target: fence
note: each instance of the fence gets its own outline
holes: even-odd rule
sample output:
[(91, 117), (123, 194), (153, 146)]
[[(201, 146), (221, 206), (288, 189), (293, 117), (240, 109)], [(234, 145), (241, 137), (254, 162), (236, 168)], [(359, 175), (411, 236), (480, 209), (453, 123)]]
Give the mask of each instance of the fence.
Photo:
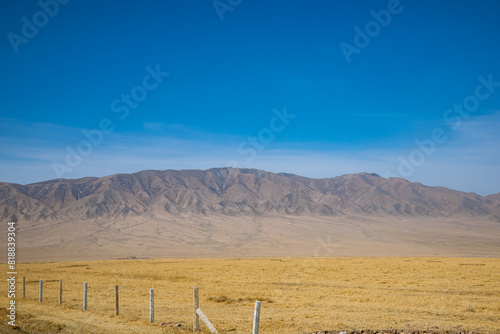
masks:
[[(198, 287), (193, 287), (193, 332), (200, 330), (200, 324), (199, 320), (201, 319), (212, 333), (219, 333), (214, 325), (200, 308), (199, 295)], [(256, 301), (255, 304), (253, 321), (252, 334), (259, 334), (260, 311), (261, 305), (261, 301)], [(155, 321), (155, 297), (154, 288), (149, 288), (149, 322), (154, 323)], [(86, 280), (83, 285), (82, 311), (88, 311), (89, 285)], [(118, 316), (120, 313), (119, 285), (114, 285), (114, 315)], [(39, 303), (43, 303), (44, 287), (44, 280), (39, 279), (38, 298)], [(59, 285), (58, 294), (58, 305), (63, 305), (63, 279), (58, 280)], [(23, 275), (22, 294), (22, 298), (26, 300), (26, 277)], [(47, 293), (47, 289), (45, 289), (45, 293)], [(107, 306), (105, 310), (109, 310)], [(49, 281), (50, 282), (54, 282), (54, 280)]]

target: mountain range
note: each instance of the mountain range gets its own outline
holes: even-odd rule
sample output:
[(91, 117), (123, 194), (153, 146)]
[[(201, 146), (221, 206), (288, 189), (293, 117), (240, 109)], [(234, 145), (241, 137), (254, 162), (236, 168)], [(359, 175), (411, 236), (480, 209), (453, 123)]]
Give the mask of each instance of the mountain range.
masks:
[[(227, 256), (232, 252), (238, 256), (284, 255), (289, 254), (307, 256), (317, 252), (318, 238), (330, 236), (330, 244), (345, 245), (331, 248), (343, 255), (373, 255), (365, 248), (375, 243), (380, 247), (376, 254), (393, 255), (400, 242), (392, 242), (385, 237), (396, 234), (395, 240), (413, 233), (413, 242), (423, 245), (437, 237), (435, 233), (438, 226), (444, 243), (422, 252), (426, 247), (418, 247), (414, 255), (438, 255), (442, 254), (487, 256), (500, 254), (499, 238), (500, 230), (500, 193), (484, 197), (474, 193), (466, 193), (441, 187), (431, 187), (398, 178), (383, 178), (373, 173), (350, 174), (332, 178), (314, 179), (286, 173), (274, 173), (253, 169), (216, 168), (207, 170), (147, 170), (131, 174), (119, 174), (103, 177), (89, 177), (71, 180), (59, 179), (25, 185), (0, 182), (0, 211), (3, 221), (17, 221), (18, 233), (26, 237), (22, 252), (29, 261), (58, 258), (93, 258), (187, 256)], [(465, 239), (467, 247), (449, 245)], [(399, 231), (409, 223), (409, 230)], [(327, 253), (324, 246), (319, 253)], [(198, 238), (200, 243), (191, 243)], [(195, 239), (189, 240), (189, 233)]]

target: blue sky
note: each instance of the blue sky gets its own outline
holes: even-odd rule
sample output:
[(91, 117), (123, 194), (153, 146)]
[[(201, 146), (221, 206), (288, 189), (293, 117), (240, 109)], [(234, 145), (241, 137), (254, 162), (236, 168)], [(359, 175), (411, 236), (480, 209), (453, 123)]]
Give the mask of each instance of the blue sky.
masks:
[[(179, 169), (236, 166), (294, 173), (312, 177), (328, 177), (364, 171), (387, 176), (398, 176), (429, 185), (439, 185), (484, 195), (500, 192), (498, 171), (500, 164), (500, 53), (499, 1), (319, 1), (179, 0), (151, 1), (111, 1), (43, 0), (39, 2), (4, 1), (0, 3), (0, 92), (0, 181), (28, 183), (63, 177), (101, 176), (147, 169)], [(453, 105), (465, 105), (471, 110), (457, 109)]]

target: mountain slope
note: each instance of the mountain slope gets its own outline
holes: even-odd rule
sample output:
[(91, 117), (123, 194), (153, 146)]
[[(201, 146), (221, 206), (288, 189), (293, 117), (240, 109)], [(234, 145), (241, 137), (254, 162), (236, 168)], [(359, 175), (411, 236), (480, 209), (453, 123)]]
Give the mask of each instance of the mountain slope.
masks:
[(353, 214), (371, 215), (449, 217), (460, 215), (500, 220), (500, 203), (473, 193), (465, 193), (440, 187), (429, 187), (399, 178), (386, 179), (374, 174), (360, 173), (325, 179), (312, 179), (284, 173), (277, 174), (251, 169), (216, 168), (208, 170), (189, 170), (143, 171), (132, 174), (120, 174), (99, 178), (86, 178), (74, 180), (54, 180), (27, 185), (0, 183), (0, 211), (4, 220), (51, 221), (74, 219), (91, 219), (148, 215), (155, 216), (187, 214), (245, 216), (280, 215), (280, 214), (334, 216)]
[[(27, 185), (0, 183), (0, 212), (3, 221), (16, 221), (16, 256), (19, 261), (41, 261), (161, 257), (323, 256), (500, 256), (500, 203), (473, 193), (465, 193), (440, 187), (429, 187), (399, 178), (386, 179), (374, 174), (361, 173), (323, 179), (313, 179), (285, 173), (272, 173), (251, 169), (216, 168), (208, 170), (189, 170), (143, 171), (132, 174), (120, 174), (99, 178), (90, 177), (74, 180), (54, 180)], [(7, 229), (0, 232), (0, 252), (6, 252)]]
[(498, 203), (500, 203), (500, 193), (496, 193), (498, 194), (493, 194), (486, 196), (486, 198)]

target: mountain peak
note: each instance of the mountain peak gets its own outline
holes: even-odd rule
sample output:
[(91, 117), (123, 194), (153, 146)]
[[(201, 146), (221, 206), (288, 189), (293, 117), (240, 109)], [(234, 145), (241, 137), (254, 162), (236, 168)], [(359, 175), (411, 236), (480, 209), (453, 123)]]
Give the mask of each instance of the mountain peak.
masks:
[(287, 173), (273, 173), (255, 169), (215, 168), (207, 170), (147, 170), (129, 174), (117, 174), (99, 178), (91, 177), (72, 180), (54, 180), (26, 185), (0, 183), (0, 213), (4, 221), (18, 221), (22, 261), (145, 257), (256, 256), (337, 256), (398, 255), (426, 256), (443, 255), (470, 256), (499, 254), (498, 236), (500, 229), (500, 204), (488, 198), (439, 187), (428, 187), (399, 178), (383, 178), (370, 173), (349, 174), (333, 178), (309, 178)]
[(0, 184), (0, 209), (4, 219), (39, 220), (64, 220), (70, 217), (83, 219), (110, 218), (150, 215), (154, 216), (188, 214), (241, 216), (286, 215), (334, 216), (353, 214), (387, 216), (412, 216), (449, 217), (458, 215), (481, 216), (496, 220), (500, 215), (500, 205), (476, 194), (469, 194), (440, 187), (428, 187), (397, 178), (385, 179), (374, 173), (348, 174), (334, 178), (314, 179), (287, 173), (272, 173), (256, 169), (224, 167), (205, 170), (147, 170), (129, 174), (117, 174), (99, 178), (89, 177), (73, 180), (58, 179), (26, 185)]

